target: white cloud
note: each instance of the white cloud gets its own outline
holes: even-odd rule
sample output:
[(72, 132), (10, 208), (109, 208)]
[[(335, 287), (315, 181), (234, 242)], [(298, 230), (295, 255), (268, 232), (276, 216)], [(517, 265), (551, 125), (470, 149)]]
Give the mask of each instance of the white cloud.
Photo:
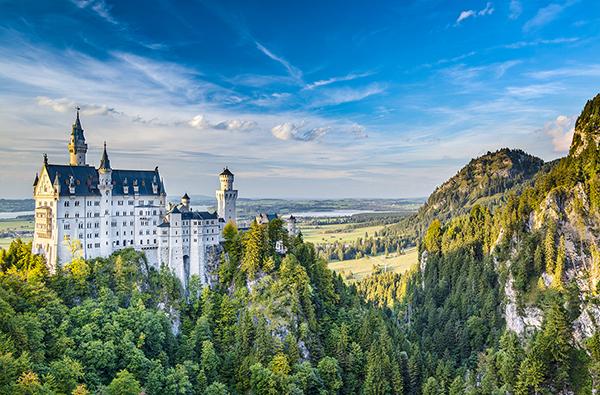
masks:
[(494, 10), (492, 2), (488, 2), (485, 8), (477, 11), (469, 9), (470, 10), (464, 10), (460, 13), (455, 22), (455, 26), (458, 26), (462, 22), (470, 18), (474, 18), (493, 14)]
[(552, 138), (552, 144), (555, 152), (559, 152), (563, 153), (568, 151), (572, 142), (574, 131), (575, 122), (577, 118), (576, 116), (571, 116), (559, 115), (555, 120), (546, 124), (542, 130), (544, 133)]
[(328, 79), (320, 80), (314, 82), (306, 85), (303, 89), (307, 90), (311, 90), (320, 87), (328, 85), (339, 82), (351, 81), (356, 79), (365, 77), (369, 76), (373, 74), (372, 72), (366, 72), (364, 73), (352, 73), (344, 76), (338, 77), (333, 77)]
[(278, 139), (286, 141), (288, 140), (311, 141), (318, 139), (323, 136), (329, 131), (329, 127), (318, 127), (314, 128), (306, 127), (305, 122), (303, 122), (296, 124), (290, 122), (286, 122), (276, 126), (271, 129), (272, 134)]
[(105, 105), (78, 103), (75, 102), (66, 98), (52, 99), (45, 96), (38, 96), (36, 99), (38, 105), (48, 107), (59, 113), (70, 112), (75, 112), (76, 107), (80, 107), (82, 115), (88, 115), (92, 116), (97, 115), (118, 115), (123, 114), (112, 108), (110, 108)]
[(463, 10), (459, 15), (456, 21), (457, 26), (461, 22), (467, 19), (476, 15), (474, 11), (472, 10)]
[(188, 123), (189, 125), (197, 129), (201, 129), (202, 130), (206, 129), (229, 130), (246, 130), (254, 128), (257, 126), (257, 122), (252, 121), (236, 119), (226, 120), (216, 123), (212, 123), (208, 120), (206, 116), (202, 115), (195, 115)]
[(268, 57), (284, 66), (288, 72), (290, 76), (297, 80), (301, 81), (303, 75), (301, 70), (295, 67), (282, 57), (276, 55), (267, 48), (258, 42), (254, 42), (259, 50)]
[(509, 18), (512, 19), (516, 19), (521, 15), (522, 11), (522, 5), (520, 1), (521, 0), (511, 0), (509, 4)]

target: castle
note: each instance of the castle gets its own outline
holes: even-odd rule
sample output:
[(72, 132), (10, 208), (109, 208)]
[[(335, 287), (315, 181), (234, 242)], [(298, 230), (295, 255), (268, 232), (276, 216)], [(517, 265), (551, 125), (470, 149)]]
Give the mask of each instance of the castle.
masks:
[(75, 122), (72, 126), (69, 144), (70, 163), (66, 165), (50, 164), (45, 154), (40, 173), (36, 175), (33, 187), (33, 195), (35, 200), (33, 253), (43, 255), (51, 272), (73, 259), (74, 255), (80, 253), (83, 258), (107, 257), (115, 251), (128, 247), (144, 252), (149, 264), (157, 268), (162, 264), (168, 265), (186, 287), (190, 276), (197, 274), (203, 283), (209, 282), (207, 266), (210, 260), (218, 257), (223, 228), (228, 221), (236, 222), (236, 210), (237, 190), (233, 189), (234, 176), (227, 167), (220, 175), (221, 189), (216, 191), (218, 211), (214, 213), (194, 211), (190, 205), (190, 198), (185, 194), (178, 205), (167, 204), (165, 187), (157, 166), (154, 170), (125, 170), (112, 168), (105, 143), (98, 169), (86, 163), (87, 146), (78, 111)]

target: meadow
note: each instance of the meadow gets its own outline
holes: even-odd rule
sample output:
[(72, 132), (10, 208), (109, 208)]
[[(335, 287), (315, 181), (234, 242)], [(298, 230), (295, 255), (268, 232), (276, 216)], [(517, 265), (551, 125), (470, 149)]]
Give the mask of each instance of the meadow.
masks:
[(382, 272), (387, 272), (404, 273), (418, 262), (418, 253), (416, 248), (406, 250), (404, 254), (391, 254), (387, 256), (383, 255), (373, 256), (366, 256), (358, 259), (339, 261), (334, 261), (329, 263), (329, 268), (342, 275), (346, 281), (350, 282), (359, 281), (373, 272), (375, 268), (379, 267)]
[(384, 225), (380, 225), (352, 228), (347, 225), (349, 224), (330, 224), (328, 225), (305, 225), (300, 227), (303, 237), (306, 242), (310, 242), (314, 244), (326, 244), (336, 242), (354, 242), (359, 238), (364, 238), (366, 232), (371, 237), (377, 232), (383, 229)]
[[(11, 242), (14, 238), (14, 236), (6, 236), (7, 233), (18, 232), (32, 232), (34, 225), (32, 220), (10, 219), (5, 219), (0, 221), (0, 241), (0, 248), (8, 248)], [(27, 242), (31, 240), (31, 237), (21, 237), (22, 240)]]

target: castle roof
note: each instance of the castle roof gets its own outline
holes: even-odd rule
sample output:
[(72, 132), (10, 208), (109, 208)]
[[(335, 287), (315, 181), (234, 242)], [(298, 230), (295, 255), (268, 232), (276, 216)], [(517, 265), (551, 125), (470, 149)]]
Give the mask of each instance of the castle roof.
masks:
[[(82, 166), (60, 165), (46, 164), (45, 167), (51, 180), (56, 181), (61, 188), (59, 190), (59, 196), (99, 196), (98, 183), (99, 185), (98, 169), (90, 166)], [(153, 170), (120, 170), (116, 169), (112, 171), (113, 196), (133, 196), (135, 193), (134, 186), (138, 185), (138, 195), (154, 195), (158, 196), (164, 193), (164, 187), (157, 169)], [(75, 187), (74, 194), (70, 193), (69, 185), (71, 181), (71, 176)], [(158, 187), (155, 194), (152, 185), (155, 182)], [(124, 187), (128, 185), (129, 189), (126, 195)]]
[(103, 169), (106, 170), (111, 169), (110, 164), (110, 160), (109, 160), (106, 148), (106, 142), (104, 142), (104, 148), (101, 160), (99, 169)]
[(190, 198), (187, 193), (187, 192), (183, 195), (182, 199), (185, 199), (190, 200)]
[(220, 173), (220, 176), (233, 176), (233, 174), (227, 167), (223, 170), (224, 171)]
[(217, 213), (211, 213), (204, 211), (205, 212), (193, 211), (189, 211), (182, 214), (182, 219), (189, 220), (201, 220), (214, 219), (218, 219), (218, 217)]

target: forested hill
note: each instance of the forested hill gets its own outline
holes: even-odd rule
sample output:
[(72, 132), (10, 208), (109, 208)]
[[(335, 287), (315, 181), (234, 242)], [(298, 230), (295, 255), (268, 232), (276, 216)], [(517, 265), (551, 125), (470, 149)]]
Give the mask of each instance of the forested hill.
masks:
[(434, 218), (445, 220), (457, 215), (467, 213), (473, 206), (478, 204), (492, 209), (504, 202), (508, 191), (522, 187), (534, 178), (544, 167), (544, 161), (521, 150), (504, 148), (494, 152), (490, 152), (480, 157), (473, 159), (451, 178), (438, 187), (429, 197), (427, 201), (414, 216), (403, 222), (402, 227), (413, 228), (420, 236)]
[[(370, 284), (391, 284), (392, 291), (405, 290), (395, 299), (394, 308), (409, 339), (431, 358), (428, 364), (436, 366), (436, 371), (426, 380), (423, 388), (426, 393), (461, 393), (470, 387), (469, 380), (477, 379), (472, 393), (483, 394), (589, 394), (600, 389), (600, 298), (600, 147), (600, 95), (587, 103), (576, 124), (575, 136), (569, 155), (534, 177), (530, 183), (506, 197), (506, 201), (492, 210), (478, 203), (466, 214), (431, 221), (421, 244), (420, 269), (400, 281), (370, 279), (370, 283), (362, 285), (361, 292), (380, 302), (376, 295), (388, 295), (389, 288), (374, 286)], [(534, 174), (522, 171), (522, 180)], [(541, 164), (537, 159), (529, 158), (531, 164)], [(463, 351), (468, 344), (472, 353)]]

